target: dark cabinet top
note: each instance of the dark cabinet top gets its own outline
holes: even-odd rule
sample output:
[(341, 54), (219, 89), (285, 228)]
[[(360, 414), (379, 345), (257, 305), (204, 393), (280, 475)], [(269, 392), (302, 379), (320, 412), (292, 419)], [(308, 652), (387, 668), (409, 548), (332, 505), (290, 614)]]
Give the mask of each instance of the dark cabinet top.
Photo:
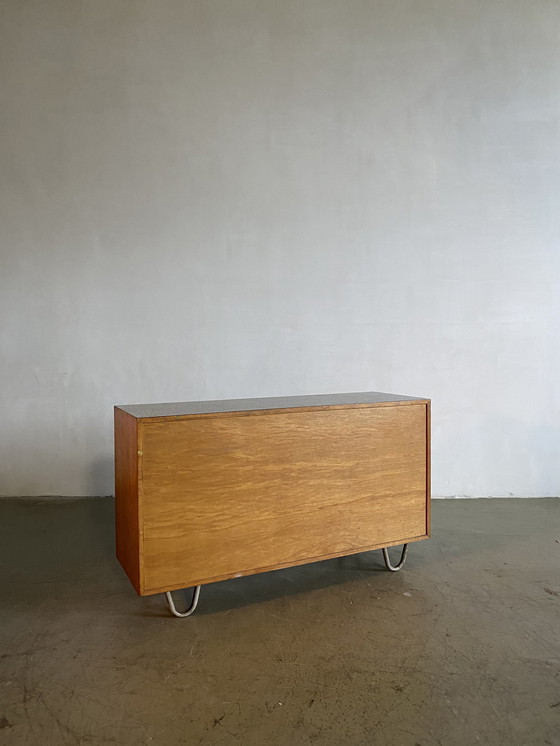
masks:
[(370, 405), (388, 403), (427, 402), (426, 398), (407, 396), (377, 392), (362, 392), (358, 393), (345, 393), (279, 397), (183, 402), (124, 405), (119, 405), (118, 408), (138, 419), (162, 417), (175, 417), (202, 414), (217, 414), (231, 412), (260, 411), (283, 409), (302, 408)]

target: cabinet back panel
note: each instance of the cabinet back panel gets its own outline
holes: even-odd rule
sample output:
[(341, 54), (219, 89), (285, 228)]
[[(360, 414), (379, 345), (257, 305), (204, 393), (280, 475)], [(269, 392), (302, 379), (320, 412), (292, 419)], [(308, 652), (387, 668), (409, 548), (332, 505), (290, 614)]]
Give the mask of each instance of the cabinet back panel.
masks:
[(264, 414), (258, 416), (142, 421), (142, 484), (144, 573), (143, 594), (214, 581), (358, 551), (406, 539), (426, 537), (427, 481), (426, 404)]

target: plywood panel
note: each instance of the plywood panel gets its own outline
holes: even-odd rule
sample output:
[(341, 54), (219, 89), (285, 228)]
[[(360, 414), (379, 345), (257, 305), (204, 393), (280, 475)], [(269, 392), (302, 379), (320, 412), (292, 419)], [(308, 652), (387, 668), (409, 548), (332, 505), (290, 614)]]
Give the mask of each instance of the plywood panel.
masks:
[(119, 560), (137, 592), (141, 593), (140, 561), (141, 544), (140, 539), (138, 487), (138, 465), (137, 420), (120, 409), (115, 408), (114, 416), (115, 452), (115, 511), (116, 533), (116, 552)]
[(141, 422), (143, 446), (144, 593), (187, 586), (326, 557), (350, 553), (426, 535), (426, 403), (405, 406), (278, 413), (253, 417), (225, 417)]

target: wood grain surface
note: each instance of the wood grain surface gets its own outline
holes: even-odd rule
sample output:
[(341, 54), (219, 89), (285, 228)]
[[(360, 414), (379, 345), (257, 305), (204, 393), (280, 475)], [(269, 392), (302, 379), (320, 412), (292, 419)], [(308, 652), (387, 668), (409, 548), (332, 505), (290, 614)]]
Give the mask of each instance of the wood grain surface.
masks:
[[(141, 520), (143, 552), (140, 594), (154, 593), (371, 549), (427, 537), (428, 462), (427, 402), (404, 405), (262, 414), (256, 417), (239, 416), (138, 421), (142, 440)], [(125, 552), (125, 560), (135, 552), (135, 545)]]
[(429, 538), (431, 534), (431, 402), (429, 399), (426, 403), (426, 461), (426, 538)]
[(138, 496), (138, 421), (120, 409), (114, 409), (115, 461), (115, 504), (116, 550), (117, 556), (137, 592), (142, 592), (141, 565), (141, 555), (142, 543), (140, 537), (140, 508)]

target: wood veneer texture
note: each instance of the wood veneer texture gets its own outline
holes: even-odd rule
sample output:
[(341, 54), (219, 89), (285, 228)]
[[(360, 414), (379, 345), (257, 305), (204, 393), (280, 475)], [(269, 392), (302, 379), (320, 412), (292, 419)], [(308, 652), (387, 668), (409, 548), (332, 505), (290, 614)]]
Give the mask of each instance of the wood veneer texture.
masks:
[(115, 452), (115, 497), (116, 554), (120, 562), (137, 592), (141, 594), (141, 553), (142, 549), (140, 517), (138, 467), (139, 463), (138, 448), (138, 422), (134, 417), (115, 407), (114, 418)]
[(117, 478), (117, 534), (122, 531), (119, 558), (138, 593), (145, 595), (421, 539), (429, 536), (429, 401), (412, 399), (377, 403), (250, 410), (133, 419), (137, 424), (136, 435), (129, 421), (118, 418), (120, 437), (134, 439), (134, 446), (120, 447), (121, 464), (126, 453), (126, 478)]

